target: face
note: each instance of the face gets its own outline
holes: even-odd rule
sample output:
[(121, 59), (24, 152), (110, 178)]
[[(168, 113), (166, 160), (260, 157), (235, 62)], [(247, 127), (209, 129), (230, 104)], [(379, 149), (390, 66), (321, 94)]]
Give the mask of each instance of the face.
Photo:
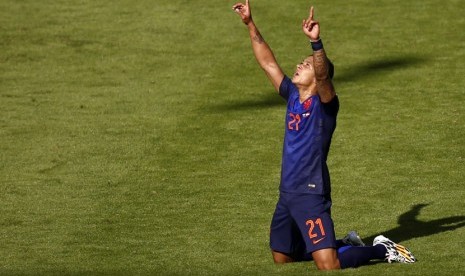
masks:
[(314, 57), (310, 56), (305, 59), (299, 64), (298, 63), (294, 76), (293, 74), (292, 82), (295, 84), (307, 86), (307, 85), (311, 85), (315, 80), (315, 74), (313, 64), (313, 58)]

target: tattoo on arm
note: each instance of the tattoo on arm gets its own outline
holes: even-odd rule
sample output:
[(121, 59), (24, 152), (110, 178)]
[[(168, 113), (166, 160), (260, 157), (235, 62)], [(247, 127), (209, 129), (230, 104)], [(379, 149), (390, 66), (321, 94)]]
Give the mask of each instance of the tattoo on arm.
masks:
[(320, 79), (324, 79), (328, 77), (328, 68), (326, 55), (323, 49), (318, 51), (314, 52), (313, 56), (314, 62), (315, 73), (317, 80)]
[(329, 76), (329, 71), (327, 59), (324, 49), (313, 52), (314, 65), (316, 81), (317, 89), (321, 99), (324, 102), (329, 102), (336, 94), (334, 87), (331, 80)]
[(255, 34), (252, 38), (252, 40), (260, 44), (263, 44), (265, 42), (262, 36), (258, 30), (257, 31), (256, 29)]

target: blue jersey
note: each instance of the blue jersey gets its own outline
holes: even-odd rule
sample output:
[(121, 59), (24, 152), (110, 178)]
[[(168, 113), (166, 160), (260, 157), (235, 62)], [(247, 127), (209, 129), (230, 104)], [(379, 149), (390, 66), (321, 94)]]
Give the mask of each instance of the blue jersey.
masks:
[(318, 95), (314, 95), (307, 99), (301, 103), (299, 99), (299, 93), (297, 88), (286, 75), (279, 88), (279, 92), (282, 97), (287, 100), (287, 109), (285, 123), (285, 131), (282, 160), (280, 191), (290, 193), (329, 194), (331, 189), (329, 172), (326, 162), (330, 146), (332, 135), (336, 126), (336, 119), (339, 108), (339, 102), (337, 96), (329, 103), (321, 103), (320, 99)]

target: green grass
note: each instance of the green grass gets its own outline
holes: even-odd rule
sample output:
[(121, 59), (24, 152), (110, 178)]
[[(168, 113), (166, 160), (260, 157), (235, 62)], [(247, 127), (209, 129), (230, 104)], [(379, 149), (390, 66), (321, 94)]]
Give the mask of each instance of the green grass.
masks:
[[(272, 262), (268, 246), (269, 223), (277, 199), (285, 107), (254, 60), (245, 27), (230, 9), (234, 1), (25, 1), (2, 0), (0, 4), (0, 213), (0, 275), (154, 274), (207, 275), (250, 274), (314, 274), (316, 269), (310, 262), (276, 267)], [(339, 237), (352, 228), (368, 238), (380, 233), (391, 234), (410, 248), (419, 259), (415, 265), (379, 264), (328, 274), (361, 275), (463, 275), (465, 205), (463, 184), (465, 167), (465, 37), (464, 2), (459, 0), (439, 1), (288, 1), (284, 3), (257, 0), (252, 2), (255, 20), (285, 71), (291, 75), (296, 64), (309, 53), (309, 46), (299, 27), (311, 4), (315, 5), (327, 51), (336, 66), (335, 84), (341, 101), (341, 108), (329, 160), (333, 183), (333, 215)]]

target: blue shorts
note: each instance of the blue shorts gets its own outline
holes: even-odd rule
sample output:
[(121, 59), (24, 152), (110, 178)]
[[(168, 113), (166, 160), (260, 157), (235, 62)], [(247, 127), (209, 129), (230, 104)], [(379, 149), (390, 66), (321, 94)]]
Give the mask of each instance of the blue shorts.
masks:
[(331, 216), (331, 199), (329, 195), (297, 194), (281, 193), (271, 222), (270, 237), (270, 246), (272, 250), (285, 254), (297, 260), (306, 260), (310, 259), (310, 254), (315, 251), (327, 248), (336, 248), (336, 243), (334, 225)]

